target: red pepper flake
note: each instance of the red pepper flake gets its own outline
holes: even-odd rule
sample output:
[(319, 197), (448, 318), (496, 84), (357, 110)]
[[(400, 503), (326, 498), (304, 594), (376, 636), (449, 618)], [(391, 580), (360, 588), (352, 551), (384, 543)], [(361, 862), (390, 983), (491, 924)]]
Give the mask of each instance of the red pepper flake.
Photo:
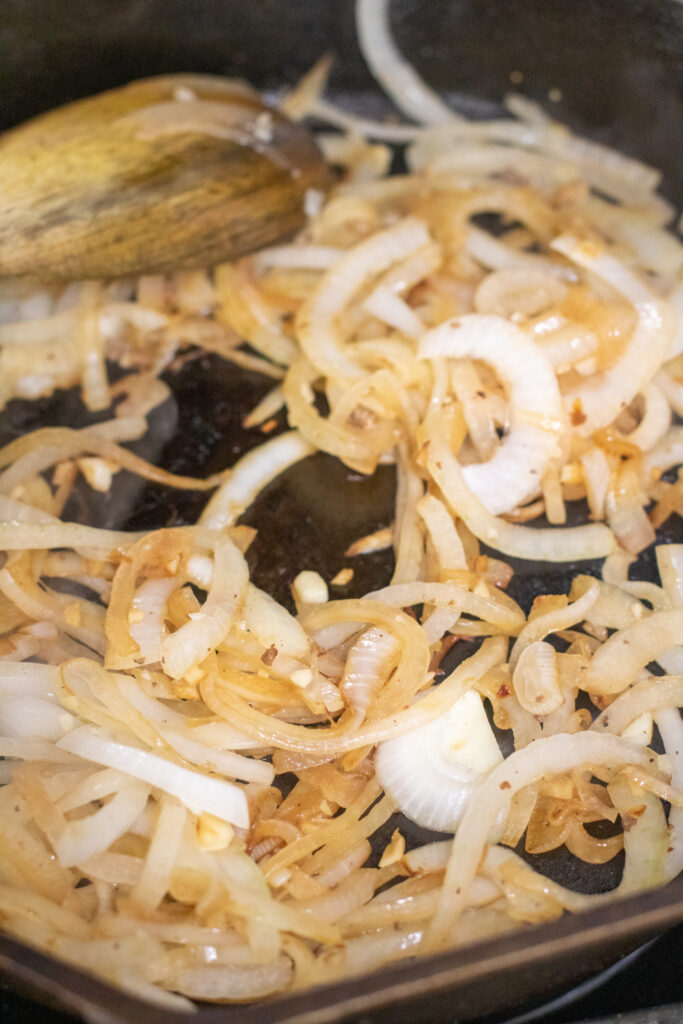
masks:
[(579, 426), (586, 421), (587, 417), (583, 410), (581, 399), (578, 398), (574, 401), (570, 415), (570, 420), (573, 426)]
[(501, 783), (499, 789), (503, 790), (511, 788), (511, 783), (505, 780)]
[(262, 433), (267, 434), (271, 433), (277, 426), (277, 421), (275, 418), (271, 418), (263, 423), (260, 428)]
[(269, 649), (265, 651), (261, 657), (261, 661), (267, 666), (272, 665), (278, 653), (276, 645), (272, 645)]
[(500, 687), (497, 692), (497, 696), (502, 699), (503, 699), (511, 695), (512, 691), (508, 685), (504, 683)]

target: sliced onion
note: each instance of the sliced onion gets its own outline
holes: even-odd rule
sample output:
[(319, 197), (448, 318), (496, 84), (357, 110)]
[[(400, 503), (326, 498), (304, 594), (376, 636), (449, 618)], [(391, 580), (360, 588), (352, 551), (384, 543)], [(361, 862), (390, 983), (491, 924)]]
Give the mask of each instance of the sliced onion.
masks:
[(636, 792), (627, 777), (619, 776), (607, 785), (610, 799), (620, 814), (624, 828), (623, 839), (626, 856), (622, 878), (618, 888), (619, 895), (643, 890), (662, 884), (666, 881), (665, 866), (669, 835), (665, 813), (660, 800), (643, 788), (638, 787)]
[(360, 637), (351, 647), (348, 653), (340, 686), (340, 691), (348, 705), (357, 713), (360, 720), (364, 719), (371, 702), (375, 695), (386, 681), (398, 658), (399, 645), (395, 637), (383, 630), (373, 627), (362, 633)]
[(189, 621), (161, 641), (161, 658), (164, 669), (172, 678), (179, 679), (192, 667), (198, 664), (225, 638), (244, 599), (248, 583), (248, 569), (243, 555), (228, 537), (217, 540), (214, 552), (214, 569), (213, 580), (205, 602)]
[(165, 728), (160, 730), (163, 739), (187, 761), (201, 768), (214, 772), (231, 779), (238, 779), (264, 786), (269, 786), (273, 783), (274, 773), (272, 765), (255, 758), (247, 758), (229, 751), (219, 751), (213, 750), (191, 738), (186, 731)]
[[(646, 613), (646, 607), (638, 600), (634, 600), (633, 596), (622, 587), (601, 581), (599, 596), (585, 618), (591, 625), (611, 629), (622, 629), (631, 625)], [(575, 577), (573, 587), (582, 588), (594, 582), (592, 577), (580, 576)]]
[(12, 521), (0, 522), (0, 549), (7, 551), (54, 548), (72, 548), (76, 550), (110, 550), (125, 549), (145, 535), (141, 533), (130, 533), (85, 526), (73, 523), (52, 522), (35, 524)]
[(654, 479), (658, 479), (662, 473), (683, 462), (683, 426), (673, 426), (662, 440), (655, 445), (645, 456), (643, 460), (643, 468), (646, 478), (646, 483), (650, 483)]
[(2, 662), (0, 666), (0, 693), (10, 693), (29, 694), (43, 698), (55, 699), (62, 689), (61, 685), (59, 668), (51, 665), (35, 663)]
[(675, 275), (683, 264), (683, 247), (676, 237), (660, 225), (652, 223), (642, 210), (633, 211), (623, 206), (608, 202), (592, 195), (583, 208), (598, 223), (602, 232), (615, 241), (624, 243), (637, 254), (639, 265), (645, 270), (664, 275)]
[(638, 392), (648, 385), (666, 357), (670, 347), (674, 329), (673, 320), (668, 306), (643, 284), (641, 280), (614, 257), (593, 245), (564, 235), (552, 242), (552, 248), (606, 282), (633, 305), (638, 318), (636, 326), (621, 357), (596, 378), (566, 392), (564, 396), (565, 406), (569, 411), (578, 406), (586, 418), (576, 429), (583, 436), (590, 436), (595, 430), (609, 425), (630, 403)]
[(445, 573), (468, 568), (463, 545), (452, 519), (444, 504), (439, 499), (432, 495), (426, 495), (418, 502), (417, 509), (427, 528), (438, 557), (440, 572)]
[[(671, 785), (679, 790), (683, 790), (683, 720), (677, 707), (659, 710), (655, 719), (663, 741), (666, 754), (671, 758), (672, 766)], [(683, 869), (683, 807), (671, 805), (669, 816), (669, 832), (665, 865), (665, 874), (668, 879), (675, 878)], [(683, 696), (679, 695), (677, 703), (683, 705)]]
[(513, 683), (515, 694), (523, 708), (535, 716), (544, 716), (558, 709), (565, 701), (560, 685), (556, 650), (549, 644), (542, 641), (534, 641), (523, 648), (513, 672)]
[(631, 626), (612, 635), (595, 653), (581, 685), (589, 693), (599, 695), (618, 693), (627, 688), (649, 662), (676, 645), (683, 645), (683, 608), (656, 612), (636, 622)]
[(475, 310), (481, 314), (493, 314), (504, 317), (510, 317), (515, 313), (531, 316), (538, 315), (550, 307), (561, 304), (567, 292), (566, 285), (555, 276), (543, 271), (530, 269), (515, 269), (501, 270), (488, 275), (478, 287), (474, 297)]
[(429, 88), (399, 52), (392, 38), (389, 22), (389, 0), (356, 0), (356, 27), (360, 46), (365, 60), (373, 74), (400, 110), (420, 124), (438, 124), (459, 119), (457, 115)]
[(599, 520), (604, 518), (605, 506), (610, 483), (611, 467), (603, 449), (595, 445), (582, 455), (579, 460), (581, 465), (586, 491), (586, 495), (592, 517)]
[(385, 285), (378, 285), (363, 303), (363, 308), (366, 312), (411, 338), (419, 338), (424, 331), (424, 325), (421, 319), (408, 304)]
[(491, 514), (509, 511), (529, 498), (539, 487), (541, 478), (550, 460), (559, 453), (558, 439), (564, 420), (558, 385), (550, 364), (520, 328), (498, 316), (472, 314), (443, 324), (424, 335), (420, 343), (419, 353), (421, 358), (449, 357), (454, 358), (468, 357), (483, 360), (492, 366), (505, 386), (509, 396), (510, 426), (507, 434), (491, 459), (484, 463), (463, 467), (462, 472), (467, 484)]
[(485, 231), (470, 225), (465, 243), (467, 252), (485, 267), (495, 271), (519, 271), (548, 274), (561, 280), (573, 281), (576, 275), (572, 269), (543, 255), (518, 250)]
[(619, 464), (612, 473), (605, 503), (606, 520), (622, 547), (635, 555), (655, 542), (655, 529), (644, 508), (648, 500), (640, 485), (639, 474), (632, 459)]
[(666, 397), (656, 382), (652, 382), (643, 390), (644, 412), (637, 427), (627, 435), (628, 442), (635, 445), (644, 452), (648, 451), (665, 436), (671, 423), (671, 409)]
[(118, 688), (129, 703), (153, 724), (160, 736), (187, 761), (233, 779), (240, 779), (269, 786), (273, 780), (272, 766), (257, 759), (244, 757), (231, 751), (217, 750), (200, 741), (196, 731), (188, 727), (185, 717), (167, 706), (143, 693), (134, 681), (122, 674), (117, 677)]
[[(139, 664), (149, 664), (161, 661), (161, 643), (169, 633), (165, 623), (166, 603), (168, 598), (178, 585), (174, 578), (146, 579), (138, 588), (133, 599), (133, 616), (129, 618), (129, 632), (138, 649), (131, 654), (129, 664), (124, 664), (121, 658), (116, 668), (132, 667)], [(143, 616), (138, 622), (137, 616)]]
[(228, 479), (211, 498), (199, 519), (200, 524), (209, 529), (220, 529), (233, 524), (246, 508), (251, 505), (261, 490), (283, 471), (315, 451), (313, 446), (294, 430), (271, 439), (244, 455), (234, 466)]
[(286, 988), (291, 981), (292, 971), (292, 961), (287, 957), (281, 956), (274, 963), (266, 964), (236, 965), (208, 965), (182, 968), (173, 974), (169, 987), (180, 990), (191, 998), (199, 1000), (220, 1001), (235, 1001), (260, 999)]
[(676, 317), (676, 330), (668, 354), (668, 358), (672, 359), (683, 353), (683, 282), (679, 282), (672, 291), (669, 297), (670, 302)]
[(609, 528), (600, 523), (574, 527), (533, 528), (517, 525), (490, 514), (465, 482), (463, 470), (440, 434), (430, 436), (426, 460), (428, 469), (453, 511), (460, 516), (474, 535), (496, 550), (508, 555), (535, 561), (564, 562), (606, 557), (615, 547), (614, 536)]
[(488, 844), (494, 842), (503, 828), (513, 795), (524, 787), (547, 776), (563, 774), (577, 767), (605, 765), (615, 767), (630, 764), (647, 767), (656, 759), (656, 755), (638, 746), (613, 736), (598, 736), (590, 731), (572, 735), (564, 734), (536, 740), (510, 755), (483, 783), (476, 800), (466, 810), (455, 838), (443, 886), (443, 899), (436, 912), (430, 930), (430, 948), (438, 947), (446, 941), (456, 920), (464, 908), (470, 884)]
[[(54, 848), (60, 863), (65, 867), (81, 864), (90, 857), (104, 850), (126, 833), (145, 808), (149, 794), (149, 787), (133, 779), (124, 779), (118, 790), (110, 800), (91, 815), (68, 822), (62, 833), (54, 842)], [(74, 739), (79, 735), (80, 729), (72, 734)]]
[(600, 584), (596, 581), (590, 581), (585, 591), (579, 598), (563, 607), (530, 618), (515, 642), (510, 655), (510, 667), (514, 668), (522, 652), (527, 645), (543, 639), (550, 633), (569, 628), (585, 619), (598, 598), (600, 591)]
[(597, 731), (606, 730), (619, 735), (640, 716), (647, 712), (658, 712), (664, 708), (683, 705), (683, 676), (650, 676), (621, 693), (594, 721), (591, 728)]
[(254, 258), (257, 267), (262, 270), (277, 268), (327, 270), (335, 264), (343, 253), (342, 249), (331, 246), (298, 244), (292, 245), (275, 246), (259, 251)]
[[(668, 402), (670, 407), (679, 417), (683, 417), (683, 381), (676, 377), (673, 368), (666, 365), (655, 377), (655, 382), (660, 389), (664, 394)], [(683, 321), (683, 313), (682, 311), (679, 318)]]
[(69, 712), (50, 701), (28, 693), (12, 693), (0, 692), (0, 731), (3, 735), (28, 738), (33, 737), (51, 740), (59, 740), (76, 725), (76, 720)]
[(596, 335), (591, 331), (577, 323), (569, 322), (557, 315), (551, 315), (544, 321), (534, 324), (533, 332), (539, 346), (558, 374), (564, 374), (570, 366), (582, 373), (587, 365), (591, 366), (592, 358), (600, 346)]
[(251, 632), (266, 651), (275, 648), (278, 654), (283, 654), (295, 659), (311, 660), (311, 643), (300, 623), (281, 605), (263, 591), (249, 584), (243, 611), (245, 625)]
[(658, 571), (662, 586), (671, 603), (675, 607), (683, 607), (683, 544), (660, 544), (655, 549)]
[(58, 742), (58, 748), (77, 755), (88, 761), (114, 768), (124, 774), (147, 783), (177, 798), (194, 814), (206, 812), (241, 828), (249, 828), (249, 814), (247, 802), (243, 790), (225, 780), (190, 771), (147, 751), (106, 739), (100, 732), (85, 726), (75, 730)]
[(423, 222), (415, 218), (407, 218), (392, 227), (377, 233), (353, 247), (327, 272), (310, 300), (306, 302), (297, 315), (296, 326), (298, 339), (305, 354), (320, 371), (329, 375), (347, 378), (358, 378), (364, 373), (343, 345), (334, 322), (361, 286), (389, 268), (393, 264), (428, 244), (430, 240), (429, 232)]
[(516, 633), (520, 628), (523, 620), (521, 609), (508, 597), (496, 591), (495, 594), (472, 592), (457, 583), (430, 583), (417, 581), (413, 583), (394, 584), (366, 595), (367, 599), (380, 601), (400, 607), (422, 604), (426, 604), (463, 611), (491, 623), (512, 634)]
[(376, 773), (383, 787), (404, 814), (423, 827), (439, 831), (455, 831), (468, 805), (477, 799), (477, 793), (484, 779), (503, 759), (488, 721), (479, 694), (472, 690), (455, 702), (452, 707), (430, 723), (380, 745), (376, 755)]

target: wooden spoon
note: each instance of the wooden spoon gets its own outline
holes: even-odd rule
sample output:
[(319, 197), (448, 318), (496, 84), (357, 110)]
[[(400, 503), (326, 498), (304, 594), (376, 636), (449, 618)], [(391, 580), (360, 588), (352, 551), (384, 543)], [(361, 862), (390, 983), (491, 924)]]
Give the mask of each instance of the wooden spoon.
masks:
[(247, 86), (218, 77), (183, 74), (147, 79), (60, 107), (7, 132), (0, 140), (0, 275), (27, 275), (48, 280), (121, 277), (205, 266), (235, 258), (292, 235), (305, 223), (304, 199), (307, 189), (325, 189), (329, 183), (328, 169), (308, 130), (267, 106)]

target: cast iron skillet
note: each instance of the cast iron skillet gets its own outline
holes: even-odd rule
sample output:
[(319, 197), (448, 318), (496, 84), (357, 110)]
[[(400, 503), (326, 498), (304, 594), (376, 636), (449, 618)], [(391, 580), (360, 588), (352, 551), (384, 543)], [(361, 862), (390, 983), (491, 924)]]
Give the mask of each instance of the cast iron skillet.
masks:
[[(471, 0), (395, 0), (392, 11), (396, 38), (429, 82), (452, 95), (460, 109), (475, 116), (495, 116), (513, 71), (525, 94), (549, 104), (568, 125), (661, 167), (665, 194), (683, 206), (683, 5), (677, 0)], [(381, 117), (391, 109), (372, 83), (356, 47), (351, 4), (332, 0), (193, 0), (5, 0), (0, 15), (0, 127), (7, 127), (51, 106), (146, 75), (183, 70), (239, 75), (268, 90), (294, 81), (325, 51), (339, 56), (331, 81), (332, 96), (360, 112)], [(373, 1012), (373, 1020), (394, 1019), (398, 1002), (402, 1021), (471, 1020), (559, 992), (616, 960), (653, 934), (683, 919), (683, 878), (662, 890), (465, 950), (388, 968), (365, 978), (247, 1008), (201, 1007), (201, 1024), (346, 1021)], [(365, 480), (321, 454), (297, 466), (269, 487), (245, 519), (260, 530), (250, 553), (253, 579), (280, 600), (289, 601), (289, 581), (303, 565), (331, 579), (342, 566), (345, 547), (362, 533), (389, 523), (392, 515), (393, 476), (387, 467)], [(263, 437), (240, 426), (242, 416), (268, 388), (267, 381), (204, 356), (168, 374), (174, 397), (152, 415), (151, 431), (138, 450), (176, 472), (203, 475), (230, 464)], [(97, 981), (0, 936), (0, 972), (29, 994), (100, 1022), (152, 1024), (159, 1012)], [(205, 499), (188, 493), (171, 493), (120, 473), (106, 502), (85, 489), (75, 495), (67, 512), (70, 518), (105, 526), (150, 528), (194, 519)], [(88, 419), (74, 391), (35, 403), (12, 403), (0, 418), (0, 443), (41, 425), (83, 425)], [(605, 891), (619, 882), (621, 859), (590, 871), (562, 851), (542, 857), (542, 869), (557, 880), (586, 892)], [(538, 593), (566, 590), (576, 567), (519, 564), (509, 591), (527, 608)], [(387, 582), (392, 557), (382, 553), (356, 560), (354, 581), (334, 596), (357, 596)], [(644, 553), (633, 574), (646, 579), (654, 573), (652, 553)], [(679, 519), (672, 520), (662, 531), (661, 540), (683, 540)], [(414, 826), (401, 822), (410, 842), (424, 841)]]

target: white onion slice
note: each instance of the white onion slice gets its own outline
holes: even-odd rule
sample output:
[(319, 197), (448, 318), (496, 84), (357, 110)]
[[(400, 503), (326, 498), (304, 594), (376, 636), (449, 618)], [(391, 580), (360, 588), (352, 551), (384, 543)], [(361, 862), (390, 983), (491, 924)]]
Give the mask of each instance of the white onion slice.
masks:
[(635, 252), (641, 269), (663, 275), (676, 275), (683, 264), (683, 247), (674, 234), (652, 221), (639, 210), (635, 211), (609, 202), (592, 195), (583, 208), (599, 227), (601, 232), (612, 239), (624, 243)]
[[(662, 738), (667, 755), (671, 758), (672, 765), (671, 786), (683, 790), (683, 719), (678, 708), (667, 708), (658, 712), (655, 719)], [(667, 855), (665, 862), (665, 871), (667, 879), (675, 878), (683, 869), (683, 808), (672, 805), (669, 814), (669, 831)]]
[(470, 884), (488, 844), (495, 843), (503, 830), (513, 795), (524, 787), (545, 777), (562, 774), (582, 765), (618, 767), (629, 764), (646, 767), (656, 763), (657, 754), (614, 736), (585, 732), (573, 734), (563, 734), (535, 740), (512, 754), (486, 778), (479, 791), (477, 800), (468, 806), (456, 834), (443, 885), (443, 897), (432, 922), (429, 945), (436, 948), (446, 941), (457, 918), (465, 907)]
[(215, 545), (213, 579), (206, 600), (198, 612), (194, 613), (188, 622), (161, 641), (161, 659), (164, 670), (174, 679), (180, 678), (192, 667), (199, 663), (225, 638), (242, 603), (248, 586), (248, 568), (243, 555), (229, 538), (223, 536)]
[(579, 460), (583, 475), (587, 499), (592, 517), (596, 520), (604, 519), (606, 501), (610, 484), (611, 468), (604, 450), (595, 445), (582, 455)]
[(577, 278), (573, 269), (540, 254), (521, 251), (509, 245), (485, 231), (470, 224), (465, 245), (466, 251), (485, 267), (495, 271), (511, 271), (542, 272), (563, 280), (572, 281)]
[(55, 699), (62, 688), (61, 683), (60, 671), (58, 667), (39, 663), (3, 662), (0, 666), (0, 693), (7, 692), (16, 692), (20, 694), (31, 694), (36, 696)]
[(70, 733), (57, 743), (58, 748), (68, 751), (92, 762), (114, 768), (124, 774), (145, 782), (177, 798), (194, 814), (207, 812), (223, 820), (242, 828), (249, 828), (249, 812), (245, 794), (240, 788), (224, 780), (188, 770), (147, 751), (106, 739), (98, 731), (84, 726)]
[(59, 740), (76, 725), (76, 720), (68, 711), (52, 702), (28, 693), (4, 693), (0, 691), (0, 733), (6, 736), (29, 738), (33, 737), (50, 740)]
[(400, 646), (396, 638), (390, 633), (377, 627), (371, 627), (363, 632), (351, 647), (348, 653), (341, 682), (339, 687), (345, 701), (357, 714), (360, 720), (363, 720), (373, 698), (388, 678), (400, 655)]
[(215, 492), (200, 516), (199, 523), (207, 528), (219, 530), (234, 523), (244, 510), (252, 504), (261, 490), (283, 471), (302, 459), (314, 453), (316, 449), (295, 430), (271, 439), (246, 454), (235, 464), (227, 481)]
[(135, 681), (128, 676), (122, 674), (117, 676), (117, 685), (126, 700), (153, 724), (160, 736), (187, 761), (233, 779), (238, 779), (270, 786), (274, 775), (272, 766), (257, 759), (244, 757), (230, 750), (217, 750), (201, 742), (196, 730), (189, 727), (185, 716), (144, 693)]
[(662, 473), (683, 462), (683, 426), (672, 426), (661, 441), (656, 444), (646, 455), (643, 460), (643, 469), (647, 477), (651, 481), (658, 478)]
[(63, 548), (105, 550), (125, 549), (145, 535), (141, 532), (131, 533), (85, 526), (77, 523), (49, 522), (31, 523), (27, 522), (5, 521), (0, 523), (0, 550), (7, 551), (32, 549)]
[(563, 236), (551, 242), (551, 247), (609, 284), (632, 304), (637, 315), (637, 324), (621, 356), (597, 377), (564, 393), (565, 406), (569, 410), (578, 407), (587, 418), (576, 429), (582, 436), (589, 437), (595, 430), (609, 425), (657, 373), (670, 348), (675, 327), (673, 317), (668, 306), (643, 284), (641, 280), (614, 257), (591, 243), (583, 243), (569, 236)]
[[(133, 599), (133, 614), (128, 623), (129, 633), (139, 648), (127, 661), (119, 660), (117, 667), (121, 669), (138, 665), (155, 663), (161, 660), (161, 645), (168, 632), (165, 622), (166, 603), (169, 597), (178, 586), (177, 580), (170, 578), (153, 578), (145, 580), (138, 588)], [(143, 617), (138, 620), (139, 614)]]
[(683, 703), (683, 676), (671, 676), (659, 677), (649, 676), (622, 693), (599, 715), (591, 725), (591, 729), (598, 731), (607, 730), (613, 733), (620, 734), (644, 713), (657, 713), (663, 709)]
[(434, 721), (379, 745), (376, 756), (376, 773), (383, 787), (406, 816), (424, 827), (439, 831), (455, 831), (461, 818), (485, 778), (503, 759), (486, 716), (481, 698), (476, 691), (470, 690)]
[(393, 40), (389, 23), (389, 0), (357, 0), (355, 11), (358, 39), (365, 61), (376, 79), (401, 111), (420, 124), (439, 124), (460, 118), (430, 89), (400, 53)]
[(668, 358), (672, 359), (683, 353), (683, 282), (679, 282), (669, 295), (669, 300), (673, 309), (676, 319), (676, 330), (668, 354)]
[[(664, 394), (671, 408), (678, 416), (683, 418), (683, 380), (676, 376), (672, 368), (665, 366), (655, 377), (655, 381)], [(683, 311), (679, 314), (679, 318), (683, 323)], [(680, 332), (683, 334), (683, 327)]]
[(585, 619), (600, 595), (600, 584), (589, 577), (583, 577), (588, 584), (584, 593), (574, 601), (561, 608), (557, 608), (529, 619), (517, 638), (510, 654), (510, 668), (514, 669), (523, 651), (527, 645), (543, 640), (549, 633), (570, 628)]
[(477, 312), (481, 314), (491, 314), (507, 317), (519, 312), (525, 316), (537, 316), (552, 306), (559, 305), (567, 294), (566, 285), (555, 276), (545, 271), (529, 269), (516, 269), (498, 270), (485, 277), (475, 292), (474, 303)]
[(297, 244), (299, 245), (288, 245), (276, 246), (259, 251), (254, 257), (254, 262), (258, 269), (265, 270), (272, 268), (304, 269), (313, 270), (326, 270), (335, 264), (343, 253), (342, 249), (331, 246)]
[(576, 527), (531, 528), (512, 523), (490, 514), (466, 483), (462, 469), (441, 434), (432, 434), (429, 439), (427, 467), (451, 508), (460, 517), (475, 536), (498, 551), (511, 556), (537, 561), (566, 562), (605, 557), (613, 551), (616, 545), (611, 529), (599, 522)]
[(564, 703), (564, 696), (560, 686), (556, 651), (549, 643), (542, 641), (535, 641), (523, 648), (513, 672), (513, 683), (515, 694), (522, 707), (537, 717), (546, 715), (558, 709)]
[(627, 435), (627, 440), (638, 447), (644, 452), (648, 451), (665, 436), (671, 423), (671, 408), (665, 394), (656, 382), (650, 382), (643, 391), (644, 412), (638, 426)]
[(417, 503), (417, 510), (429, 532), (430, 537), (437, 554), (441, 573), (466, 569), (467, 562), (463, 545), (452, 518), (442, 501), (433, 495), (427, 494)]
[[(683, 608), (683, 544), (664, 544), (655, 547), (658, 570), (663, 589), (671, 605), (676, 608)], [(683, 646), (678, 646), (659, 654), (657, 660), (660, 665), (669, 673), (683, 675)]]
[(248, 1001), (260, 999), (287, 988), (292, 976), (292, 961), (285, 955), (270, 963), (230, 965), (213, 964), (182, 968), (173, 974), (172, 988), (177, 988), (191, 997), (200, 1000), (219, 1001)]
[(314, 366), (327, 375), (353, 379), (363, 376), (363, 371), (353, 359), (339, 339), (336, 323), (338, 317), (360, 287), (398, 262), (429, 243), (430, 235), (424, 223), (412, 216), (387, 229), (376, 233), (347, 251), (337, 264), (326, 273), (311, 298), (304, 303), (297, 316), (296, 328), (301, 348)]
[(105, 850), (118, 839), (127, 832), (145, 808), (149, 794), (149, 788), (140, 782), (130, 778), (124, 780), (119, 789), (109, 801), (91, 815), (68, 822), (64, 830), (54, 841), (54, 849), (62, 866), (68, 867), (83, 863), (90, 857)]
[(657, 546), (655, 550), (657, 562), (658, 571), (662, 586), (673, 606), (678, 607), (683, 607), (683, 544), (663, 544)]
[(238, 779), (248, 782), (253, 782), (261, 786), (270, 786), (273, 782), (275, 774), (271, 764), (255, 758), (248, 758), (230, 751), (221, 751), (213, 750), (189, 737), (186, 731), (165, 728), (159, 730), (164, 740), (186, 760), (205, 770), (212, 771), (232, 779)]
[(683, 645), (683, 608), (676, 608), (651, 614), (609, 637), (595, 653), (581, 685), (588, 693), (601, 695), (621, 692), (634, 680), (646, 665), (673, 647)]
[(363, 303), (363, 308), (366, 312), (411, 338), (419, 338), (425, 328), (420, 318), (414, 311), (403, 299), (384, 284), (379, 284)]
[(556, 377), (549, 362), (538, 348), (519, 327), (493, 314), (485, 315), (471, 314), (442, 324), (426, 333), (420, 342), (419, 355), (424, 359), (441, 357), (481, 359), (492, 366), (509, 394), (509, 431), (491, 458), (485, 462), (466, 466), (462, 470), (466, 483), (488, 511), (494, 515), (510, 511), (537, 491), (543, 474), (550, 460), (560, 452), (558, 438), (564, 423), (564, 414)]

